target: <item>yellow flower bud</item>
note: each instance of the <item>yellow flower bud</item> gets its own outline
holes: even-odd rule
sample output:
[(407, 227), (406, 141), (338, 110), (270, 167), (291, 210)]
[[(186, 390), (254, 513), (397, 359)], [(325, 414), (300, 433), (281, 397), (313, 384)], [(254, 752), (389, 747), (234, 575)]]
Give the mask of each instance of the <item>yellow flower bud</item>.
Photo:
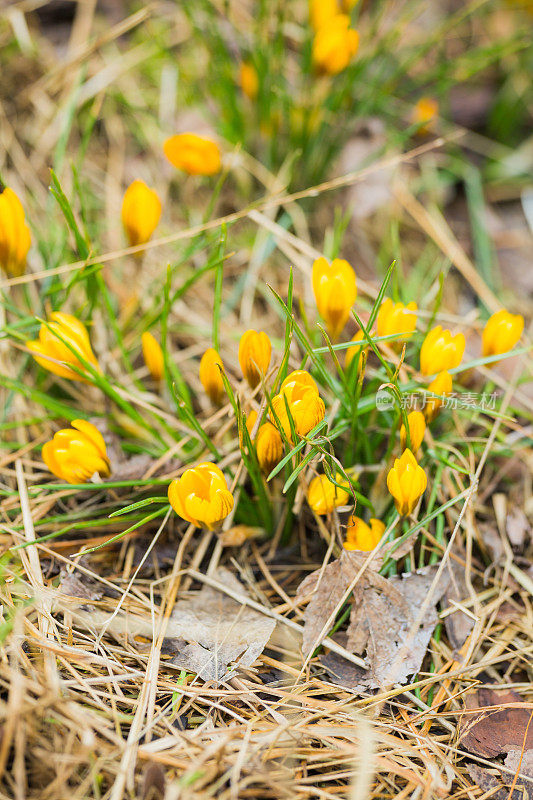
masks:
[[(272, 399), (272, 407), (281, 424), (287, 438), (291, 440), (291, 430), (289, 417), (286, 410), (285, 397), (289, 407), (296, 431), (300, 436), (304, 436), (324, 418), (325, 412), (325, 405), (319, 395), (317, 386), (313, 378), (303, 369), (289, 374), (280, 387), (280, 393)], [(271, 414), (271, 420), (275, 425), (275, 417)]]
[(337, 0), (309, 0), (309, 12), (311, 25), (315, 32), (317, 31), (333, 18), (339, 14), (339, 8)]
[(211, 530), (217, 527), (232, 511), (234, 499), (228, 488), (223, 474), (217, 466), (209, 462), (203, 462), (192, 468), (186, 470), (181, 477), (173, 480), (170, 484), (168, 490), (168, 496), (171, 506), (178, 515), (197, 527), (205, 527)]
[(349, 263), (342, 259), (334, 259), (330, 265), (324, 256), (314, 261), (312, 272), (312, 282), (315, 299), (319, 312), (325, 321), (329, 336), (335, 342), (348, 319), (353, 305), (357, 296), (357, 286), (355, 272)]
[(397, 511), (402, 517), (410, 514), (414, 509), (427, 486), (427, 477), (423, 469), (418, 465), (414, 456), (410, 449), (405, 449), (400, 458), (395, 460), (394, 465), (390, 470), (387, 477), (387, 487), (394, 499)]
[(313, 42), (312, 53), (313, 63), (317, 69), (331, 75), (338, 74), (348, 66), (352, 58), (357, 52), (359, 44), (359, 35), (357, 31), (350, 28), (350, 20), (348, 16), (343, 14), (338, 14), (325, 22), (317, 31)]
[(253, 389), (257, 386), (261, 378), (267, 372), (271, 358), (271, 343), (267, 334), (263, 332), (257, 332), (254, 330), (248, 330), (242, 335), (239, 346), (238, 355), (239, 363), (244, 376), (249, 385)]
[(248, 62), (242, 62), (240, 68), (240, 72), (239, 76), (241, 89), (246, 97), (252, 102), (257, 98), (259, 87), (259, 81), (257, 72), (254, 66)]
[(344, 543), (344, 549), (352, 551), (372, 551), (377, 545), (382, 537), (386, 527), (383, 522), (375, 518), (371, 518), (368, 524), (362, 519), (352, 514), (348, 521), (346, 532), (346, 540)]
[(450, 331), (438, 325), (427, 334), (422, 345), (420, 353), (420, 370), (425, 375), (446, 371), (459, 366), (463, 357), (466, 343), (464, 334), (460, 333), (453, 336)]
[[(409, 338), (416, 328), (417, 314), (417, 303), (411, 302), (406, 305), (400, 302), (394, 303), (390, 298), (386, 298), (381, 305), (377, 317), (376, 324), (378, 336), (388, 336), (397, 335), (399, 341), (403, 341)], [(386, 344), (393, 344), (392, 340)]]
[(146, 365), (152, 377), (156, 381), (160, 381), (164, 373), (164, 358), (162, 349), (159, 343), (151, 333), (147, 331), (142, 334), (141, 340), (143, 356)]
[(428, 97), (422, 97), (417, 102), (413, 109), (411, 116), (412, 123), (420, 126), (417, 133), (424, 135), (430, 133), (434, 126), (434, 122), (439, 110), (438, 102), (434, 98)]
[(208, 176), (216, 174), (221, 169), (221, 160), (220, 149), (215, 142), (192, 133), (185, 133), (175, 135), (166, 140), (163, 147), (165, 155), (172, 165), (191, 175), (203, 175)]
[(87, 482), (93, 474), (97, 473), (102, 477), (108, 477), (110, 473), (110, 465), (103, 437), (96, 427), (88, 421), (77, 419), (72, 422), (72, 428), (64, 429), (57, 431), (52, 440), (44, 444), (42, 451), (43, 460), (50, 471), (58, 478), (72, 484), (79, 484)]
[[(411, 444), (411, 451), (416, 454), (424, 438), (426, 427), (424, 415), (421, 411), (415, 410), (407, 415)], [(403, 451), (406, 447), (406, 439), (407, 441), (405, 426), (402, 424), (400, 432), (401, 448)]]
[(521, 314), (514, 315), (510, 313), (505, 309), (501, 309), (490, 317), (485, 326), (482, 337), (482, 353), (483, 357), (498, 355), (509, 351), (517, 344), (523, 332), (524, 326), (524, 318)]
[(248, 432), (251, 438), (254, 427), (257, 421), (258, 416), (257, 411), (252, 409), (249, 413), (246, 418), (246, 425)]
[[(349, 492), (340, 488), (330, 481), (326, 475), (320, 475), (313, 478), (309, 485), (307, 493), (307, 500), (309, 505), (314, 512), (319, 515), (325, 515), (332, 512), (334, 508), (346, 505), (349, 500)], [(335, 479), (338, 483), (346, 485), (345, 479), (338, 472)]]
[[(78, 375), (71, 367), (75, 366), (83, 370), (84, 366), (77, 356), (76, 352), (96, 369), (100, 369), (92, 351), (88, 333), (84, 324), (74, 316), (63, 312), (53, 312), (47, 325), (43, 323), (40, 328), (38, 340), (25, 342), (28, 348), (38, 363), (50, 372), (64, 378), (85, 382), (89, 382), (88, 378)], [(69, 349), (67, 342), (73, 350)]]
[(129, 186), (124, 195), (121, 214), (123, 224), (130, 246), (142, 245), (149, 241), (159, 222), (162, 211), (161, 202), (156, 192), (148, 187), (142, 180), (135, 180)]
[(209, 348), (204, 354), (200, 362), (199, 373), (199, 378), (206, 393), (214, 404), (220, 404), (223, 399), (225, 391), (220, 369), (223, 365), (221, 358), (215, 349)]
[(281, 459), (283, 455), (283, 442), (280, 434), (277, 428), (268, 421), (259, 427), (255, 441), (256, 452), (259, 464), (262, 470), (268, 474)]
[[(446, 371), (441, 371), (436, 377), (428, 386), (428, 391), (434, 394), (443, 396), (451, 393), (453, 385), (451, 375)], [(435, 398), (428, 398), (424, 410), (425, 417), (428, 424), (434, 419), (443, 403), (442, 400)]]
[[(368, 350), (368, 344), (363, 347), (351, 347), (346, 350), (345, 363), (345, 368), (347, 371), (354, 357), (355, 357), (363, 352)], [(363, 331), (359, 330), (352, 338), (351, 341), (354, 342), (366, 341)], [(361, 358), (359, 358), (358, 372), (360, 371), (362, 366), (361, 362)]]
[(16, 193), (8, 187), (1, 189), (0, 183), (0, 266), (4, 269), (8, 276), (17, 277), (25, 272), (27, 255), (31, 242), (30, 230), (25, 222), (25, 216), (23, 207)]

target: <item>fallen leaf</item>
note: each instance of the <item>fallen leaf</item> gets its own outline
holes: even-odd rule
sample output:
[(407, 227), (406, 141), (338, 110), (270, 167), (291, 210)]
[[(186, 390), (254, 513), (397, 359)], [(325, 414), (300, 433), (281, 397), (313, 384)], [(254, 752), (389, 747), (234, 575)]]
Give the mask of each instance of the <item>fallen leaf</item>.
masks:
[[(403, 577), (384, 578), (371, 568), (366, 569), (356, 584), (347, 634), (346, 648), (351, 652), (365, 657), (367, 669), (344, 665), (344, 659), (328, 654), (320, 659), (326, 668), (330, 668), (338, 682), (346, 677), (345, 687), (359, 691), (402, 682), (419, 670), (437, 620), (436, 606), (449, 583), (449, 572), (445, 571), (433, 593), (430, 606), (416, 631), (411, 632), (438, 569), (434, 566)], [(304, 614), (303, 652), (307, 653), (320, 642), (319, 637), (326, 623), (364, 563), (369, 553), (343, 552), (339, 559), (308, 576), (297, 589), (299, 597), (314, 592)], [(381, 561), (377, 560), (371, 563), (378, 567)]]
[(103, 597), (103, 593), (97, 581), (89, 576), (79, 571), (68, 572), (63, 568), (60, 573), (60, 582), (58, 587), (58, 591), (67, 596), (83, 599), (92, 600), (99, 600)]
[[(167, 645), (176, 647), (172, 662), (181, 668), (197, 674), (202, 680), (220, 682), (236, 675), (236, 669), (230, 669), (229, 664), (246, 668), (252, 665), (262, 652), (275, 629), (275, 620), (235, 601), (228, 596), (206, 585), (194, 598), (177, 601), (167, 631), (172, 640)], [(242, 595), (246, 594), (244, 587), (227, 568), (219, 568), (213, 577), (225, 586)]]
[(142, 787), (142, 800), (163, 800), (165, 796), (165, 773), (161, 765), (154, 763), (149, 763), (145, 769)]
[(525, 750), (523, 754), (521, 750), (510, 749), (507, 755), (504, 762), (507, 767), (516, 773), (518, 771), (520, 775), (525, 775), (532, 781), (531, 790), (533, 798), (533, 749)]
[(507, 515), (506, 524), (506, 531), (511, 545), (515, 550), (522, 551), (526, 538), (530, 533), (531, 529), (527, 518), (523, 510), (516, 508)]
[[(529, 726), (524, 749), (533, 749), (533, 721), (529, 725), (533, 709), (527, 707), (522, 697), (514, 691), (496, 691), (488, 687), (482, 687), (466, 698), (466, 709), (480, 709), (477, 713), (464, 715), (459, 728), (459, 736), (462, 746), (476, 755), (490, 758), (516, 749), (520, 751), (524, 745), (526, 730)], [(524, 703), (522, 707), (500, 707), (512, 703)]]
[(478, 787), (490, 797), (490, 800), (531, 800), (533, 793), (529, 787), (518, 781), (511, 793), (512, 780), (512, 776), (508, 776), (508, 780), (505, 784), (502, 779), (487, 769), (476, 764), (468, 764), (467, 771), (474, 783)]
[[(312, 593), (311, 599), (304, 613), (304, 626), (302, 650), (305, 655), (319, 643), (319, 638), (324, 626), (366, 560), (369, 554), (356, 551), (343, 551), (339, 559), (332, 562), (325, 567), (310, 574), (300, 584), (297, 591), (297, 597), (301, 598)], [(382, 564), (382, 559), (374, 559), (369, 567), (362, 575), (354, 590), (355, 597), (359, 598), (370, 571), (375, 574), (375, 570)]]
[[(475, 620), (469, 615), (457, 608), (444, 618), (444, 622), (447, 635), (451, 645), (457, 651), (463, 646), (473, 628)], [(466, 583), (464, 568), (459, 565), (452, 567), (450, 582), (444, 594), (443, 601), (445, 605), (453, 608), (458, 604), (471, 597)]]

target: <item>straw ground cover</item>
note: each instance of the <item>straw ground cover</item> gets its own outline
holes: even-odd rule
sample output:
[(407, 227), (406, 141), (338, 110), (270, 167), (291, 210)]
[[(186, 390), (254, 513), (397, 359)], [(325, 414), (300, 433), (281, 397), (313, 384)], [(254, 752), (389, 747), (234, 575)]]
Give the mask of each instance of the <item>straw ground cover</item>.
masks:
[[(524, 4), (339, 3), (359, 41), (336, 28), (333, 50), (315, 45), (329, 21), (318, 20), (317, 4), (274, 2), (103, 3), (14, 2), (0, 13), (0, 178), (21, 199), (32, 240), (27, 260), (1, 273), (0, 389), (2, 396), (0, 467), (1, 602), (0, 789), (2, 797), (58, 798), (527, 797), (533, 792), (531, 494), (531, 286), (530, 9)], [(401, 498), (389, 474), (408, 447), (428, 485)], [(194, 505), (178, 480), (202, 461), (217, 465), (216, 494), (193, 472)], [(385, 314), (387, 300), (418, 304), (409, 335)], [(138, 216), (122, 207), (125, 189), (138, 179), (156, 191), (162, 205), (143, 193)], [(239, 351), (242, 334), (251, 329), (267, 333), (273, 351), (264, 364), (265, 341), (246, 360)], [(191, 131), (219, 147), (187, 152), (164, 143), (175, 134)], [(486, 321), (503, 307), (526, 320), (516, 337)], [(92, 348), (81, 347), (71, 327), (54, 328), (56, 311), (85, 324)], [(438, 325), (456, 335), (448, 361), (426, 335)], [(68, 461), (54, 435), (65, 428), (81, 449)], [(453, 390), (427, 391), (435, 373), (449, 372)], [(38, 364), (32, 355), (39, 333), (55, 346)], [(210, 347), (219, 353), (201, 380), (200, 361)], [(158, 223), (151, 237), (131, 234), (152, 218)], [(346, 259), (356, 273), (357, 297), (352, 298), (352, 273), (333, 259)], [(7, 211), (2, 207), (0, 233), (8, 242)], [(341, 44), (349, 56), (337, 71)]]

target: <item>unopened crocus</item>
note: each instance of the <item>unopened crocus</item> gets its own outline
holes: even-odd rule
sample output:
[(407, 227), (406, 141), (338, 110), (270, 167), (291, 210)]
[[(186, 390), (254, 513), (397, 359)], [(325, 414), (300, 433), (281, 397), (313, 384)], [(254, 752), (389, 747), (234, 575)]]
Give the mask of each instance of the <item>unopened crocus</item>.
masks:
[(141, 340), (143, 356), (146, 365), (152, 377), (156, 381), (160, 381), (164, 373), (164, 358), (161, 346), (151, 332), (147, 331), (142, 334)]
[(372, 551), (377, 545), (382, 537), (386, 527), (384, 523), (380, 520), (371, 517), (368, 524), (362, 519), (352, 514), (348, 521), (346, 532), (346, 539), (344, 543), (344, 549), (351, 551)]
[(413, 511), (427, 486), (427, 477), (424, 471), (418, 464), (411, 450), (406, 448), (399, 459), (395, 459), (394, 465), (390, 470), (387, 477), (387, 487), (394, 499), (397, 511), (402, 516), (406, 516)]
[(0, 265), (9, 277), (18, 277), (25, 272), (27, 255), (31, 242), (30, 231), (25, 221), (24, 209), (16, 193), (10, 187), (3, 187), (0, 183)]
[[(416, 454), (424, 438), (426, 427), (426, 423), (424, 415), (422, 411), (416, 410), (411, 412), (407, 415), (407, 419), (409, 428), (411, 447), (412, 452)], [(401, 449), (404, 450), (407, 445), (407, 439), (405, 425), (402, 424), (400, 432)]]
[(281, 459), (283, 454), (283, 442), (280, 434), (277, 428), (269, 422), (265, 422), (259, 428), (255, 440), (255, 445), (258, 461), (261, 468), (267, 475)]
[[(452, 377), (448, 371), (441, 371), (436, 377), (427, 387), (427, 391), (435, 395), (444, 396), (449, 395), (452, 391), (453, 386)], [(428, 424), (434, 419), (443, 403), (442, 399), (435, 397), (428, 397), (424, 409), (425, 418)]]
[(309, 10), (310, 22), (313, 29), (316, 32), (332, 19), (339, 14), (339, 7), (338, 0), (309, 0)]
[(233, 508), (234, 500), (233, 496), (227, 487), (226, 479), (218, 466), (209, 462), (203, 462), (194, 467), (186, 470), (181, 476), (170, 483), (168, 490), (168, 496), (171, 506), (178, 515), (197, 527), (204, 527), (211, 530), (219, 526), (222, 521), (229, 515)]
[(459, 366), (463, 357), (466, 343), (464, 333), (458, 333), (454, 337), (450, 331), (438, 325), (427, 334), (422, 345), (420, 353), (420, 370), (425, 375), (429, 375), (443, 371), (447, 371)]
[(86, 420), (77, 419), (72, 421), (72, 428), (62, 429), (56, 432), (52, 440), (45, 443), (42, 449), (42, 457), (49, 470), (58, 478), (71, 484), (77, 484), (86, 483), (96, 473), (102, 477), (108, 477), (110, 473), (110, 463), (107, 454), (105, 442), (102, 435), (94, 425)]
[[(388, 336), (396, 336), (399, 341), (404, 341), (412, 335), (416, 327), (417, 317), (417, 304), (414, 302), (410, 302), (406, 305), (400, 302), (394, 303), (390, 298), (386, 298), (382, 303), (379, 310), (376, 321), (377, 333), (379, 337)], [(393, 339), (387, 344), (394, 344)]]
[(287, 409), (287, 404), (298, 436), (304, 436), (318, 424), (325, 416), (325, 405), (319, 394), (317, 385), (311, 375), (303, 369), (290, 373), (281, 385), (279, 394), (272, 399), (272, 406), (275, 413), (270, 415), (272, 423), (276, 425), (276, 416), (279, 421), (287, 438), (291, 440), (291, 427)]
[(512, 314), (505, 309), (500, 309), (489, 318), (484, 328), (482, 338), (482, 353), (483, 357), (499, 355), (507, 352), (513, 348), (518, 342), (523, 333), (524, 325), (524, 319), (522, 315), (518, 314)]
[(129, 186), (124, 195), (121, 214), (124, 228), (130, 246), (135, 246), (147, 243), (155, 230), (160, 220), (162, 209), (161, 202), (156, 192), (148, 187), (142, 180), (135, 180)]
[[(325, 515), (332, 512), (334, 508), (346, 505), (349, 500), (349, 494), (347, 490), (338, 486), (330, 480), (325, 474), (314, 477), (310, 482), (307, 493), (307, 500), (309, 505), (314, 512), (319, 515)], [(341, 484), (346, 484), (345, 479), (337, 472), (336, 479), (337, 483)]]
[(314, 65), (320, 71), (332, 75), (336, 75), (345, 69), (357, 52), (359, 44), (359, 33), (350, 27), (350, 19), (348, 15), (338, 14), (324, 22), (316, 32), (312, 48), (312, 57)]
[(354, 357), (359, 356), (358, 370), (360, 371), (362, 363), (361, 356), (363, 352), (368, 350), (368, 345), (364, 333), (360, 330), (351, 339), (352, 342), (365, 342), (365, 346), (355, 347), (351, 347), (346, 350), (345, 363), (345, 369), (348, 369)]
[(221, 374), (223, 367), (222, 359), (218, 353), (214, 348), (209, 348), (203, 355), (200, 362), (199, 373), (199, 378), (206, 393), (214, 404), (221, 404), (225, 393), (224, 385)]
[(419, 126), (418, 133), (423, 135), (431, 132), (435, 120), (438, 114), (439, 108), (437, 100), (431, 97), (421, 97), (414, 106), (411, 116), (412, 123)]
[(254, 330), (248, 330), (242, 335), (239, 346), (238, 355), (239, 363), (245, 379), (252, 389), (256, 387), (268, 369), (270, 362), (272, 349), (270, 340), (268, 336), (265, 332), (258, 332)]
[(191, 175), (201, 175), (208, 176), (213, 175), (220, 171), (221, 165), (221, 156), (218, 144), (210, 139), (199, 136), (193, 133), (184, 133), (174, 135), (166, 140), (163, 147), (165, 155), (172, 165)]
[(259, 81), (257, 72), (254, 66), (248, 62), (242, 62), (240, 68), (240, 72), (239, 76), (241, 89), (243, 93), (252, 103), (257, 97), (259, 89)]
[(80, 358), (89, 363), (94, 369), (99, 370), (98, 363), (92, 351), (89, 336), (85, 325), (78, 319), (70, 314), (62, 312), (53, 312), (50, 316), (48, 323), (42, 323), (40, 328), (39, 339), (25, 342), (28, 348), (38, 363), (52, 373), (67, 379), (88, 382), (88, 377), (79, 374), (71, 367), (76, 367), (83, 371), (85, 367)]
[(314, 262), (312, 270), (312, 284), (316, 303), (320, 314), (324, 320), (330, 337), (333, 341), (337, 340), (349, 317), (352, 308), (357, 296), (357, 285), (355, 272), (349, 263), (343, 259), (335, 259), (330, 263), (322, 256)]

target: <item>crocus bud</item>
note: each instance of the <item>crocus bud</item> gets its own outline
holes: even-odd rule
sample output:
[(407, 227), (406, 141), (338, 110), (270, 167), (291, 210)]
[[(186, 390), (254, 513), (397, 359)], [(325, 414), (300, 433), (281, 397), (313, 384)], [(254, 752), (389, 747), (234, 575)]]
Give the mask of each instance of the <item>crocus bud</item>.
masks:
[(88, 421), (78, 419), (71, 422), (72, 428), (58, 430), (52, 440), (43, 445), (42, 456), (47, 467), (57, 478), (72, 484), (79, 484), (87, 482), (96, 472), (102, 477), (108, 477), (110, 473), (110, 463), (107, 456), (106, 447), (103, 437), (96, 427)]
[[(325, 405), (319, 395), (317, 386), (313, 378), (305, 370), (299, 370), (289, 374), (280, 386), (280, 393), (272, 399), (272, 406), (287, 438), (291, 440), (291, 427), (285, 401), (286, 400), (293, 420), (296, 431), (300, 436), (304, 436), (318, 424), (325, 417)], [(272, 423), (276, 424), (275, 416), (270, 414)]]
[[(319, 515), (325, 515), (332, 512), (334, 508), (346, 505), (349, 500), (349, 493), (344, 489), (337, 486), (325, 475), (320, 475), (313, 478), (309, 485), (307, 493), (307, 500), (309, 505), (314, 512)], [(336, 481), (341, 484), (346, 484), (346, 480), (338, 472), (336, 476)]]
[[(361, 355), (363, 351), (368, 351), (368, 344), (364, 344), (366, 345), (362, 347), (351, 347), (346, 350), (345, 363), (345, 369), (348, 369), (354, 357)], [(352, 337), (351, 342), (367, 342), (364, 333), (360, 330)], [(362, 365), (361, 362), (361, 358), (359, 358), (359, 362), (358, 369), (360, 371)]]
[(348, 319), (357, 295), (356, 275), (353, 269), (347, 261), (342, 259), (334, 259), (330, 265), (325, 258), (321, 257), (314, 262), (312, 270), (312, 282), (315, 299), (319, 312), (325, 321), (329, 336), (335, 342)]
[[(417, 452), (424, 438), (426, 426), (424, 415), (421, 411), (416, 410), (407, 414), (407, 419), (409, 428), (411, 444), (411, 449), (413, 453)], [(405, 425), (402, 424), (400, 432), (401, 449), (404, 450), (406, 447), (406, 434)]]
[(410, 514), (414, 509), (427, 486), (427, 477), (423, 469), (418, 465), (414, 456), (410, 449), (405, 449), (400, 458), (395, 460), (394, 465), (390, 470), (387, 477), (387, 487), (394, 499), (397, 511), (402, 517)]
[(221, 160), (220, 149), (215, 142), (192, 133), (185, 133), (175, 135), (166, 140), (163, 147), (165, 155), (172, 165), (191, 175), (203, 175), (208, 176), (216, 174), (221, 169)]
[(141, 340), (143, 356), (146, 365), (153, 379), (156, 381), (160, 381), (164, 373), (164, 358), (162, 349), (159, 343), (150, 332), (147, 331), (142, 334)]
[(222, 402), (225, 392), (224, 386), (220, 370), (223, 366), (222, 360), (215, 349), (209, 348), (204, 354), (200, 362), (199, 373), (199, 378), (206, 393), (213, 403), (218, 405)]
[(197, 527), (204, 527), (211, 530), (217, 527), (230, 513), (233, 507), (234, 499), (227, 487), (226, 480), (220, 468), (209, 462), (203, 462), (194, 467), (186, 470), (180, 478), (175, 479), (169, 484), (168, 493), (169, 502), (176, 513), (184, 519)]
[(430, 133), (433, 127), (434, 122), (439, 110), (438, 102), (434, 98), (428, 97), (422, 97), (417, 102), (413, 109), (411, 116), (412, 123), (419, 126), (418, 133), (424, 135)]
[[(396, 335), (399, 341), (403, 341), (409, 338), (416, 328), (417, 314), (417, 303), (411, 302), (406, 305), (400, 302), (394, 303), (390, 298), (386, 298), (382, 303), (379, 310), (376, 321), (377, 333), (379, 337)], [(393, 344), (392, 339), (388, 344)]]
[(1, 189), (0, 183), (0, 265), (9, 277), (17, 277), (23, 274), (26, 268), (26, 258), (31, 242), (30, 231), (25, 221), (24, 209), (19, 199), (13, 190), (8, 187)]
[(98, 370), (99, 366), (92, 351), (88, 333), (84, 324), (73, 315), (62, 312), (52, 312), (48, 324), (43, 323), (40, 328), (38, 340), (27, 341), (26, 345), (38, 363), (43, 367), (54, 374), (67, 379), (88, 382), (87, 378), (76, 373), (72, 368), (85, 369), (78, 355)]
[(466, 343), (464, 334), (460, 333), (453, 336), (450, 331), (438, 325), (427, 334), (422, 345), (420, 353), (420, 370), (425, 375), (446, 371), (459, 366), (463, 357)]
[(267, 371), (271, 360), (271, 343), (267, 334), (263, 332), (257, 332), (254, 330), (248, 330), (243, 335), (240, 341), (238, 355), (239, 363), (244, 376), (251, 388), (254, 389)]
[(129, 186), (124, 195), (121, 215), (123, 224), (130, 246), (142, 245), (149, 241), (159, 222), (162, 211), (161, 202), (156, 192), (148, 187), (142, 180), (135, 180)]
[(514, 315), (510, 313), (505, 309), (501, 309), (490, 317), (485, 326), (482, 337), (482, 353), (483, 357), (498, 355), (509, 351), (517, 344), (523, 332), (524, 326), (524, 319), (522, 315), (518, 314)]
[(280, 434), (277, 428), (268, 421), (259, 427), (255, 440), (255, 444), (258, 462), (262, 470), (267, 474), (272, 470), (281, 459), (283, 455), (283, 442)]
[(240, 68), (240, 84), (243, 94), (252, 102), (257, 98), (259, 87), (259, 81), (257, 72), (254, 66), (248, 62), (242, 62)]
[(309, 8), (310, 22), (313, 29), (316, 32), (334, 17), (339, 14), (339, 8), (337, 0), (309, 0)]
[(372, 551), (377, 545), (382, 537), (386, 527), (383, 522), (375, 518), (371, 518), (368, 524), (362, 519), (352, 514), (348, 521), (346, 532), (346, 540), (344, 543), (344, 549), (352, 551)]
[(320, 71), (332, 75), (338, 74), (346, 68), (357, 51), (359, 44), (359, 33), (350, 27), (350, 20), (348, 15), (338, 14), (325, 22), (317, 31), (313, 42), (312, 57), (315, 67)]
[[(436, 377), (427, 387), (428, 391), (433, 394), (442, 396), (450, 394), (453, 386), (451, 375), (446, 371), (441, 371)], [(441, 399), (430, 397), (426, 401), (424, 412), (428, 424), (434, 419), (443, 403)]]

